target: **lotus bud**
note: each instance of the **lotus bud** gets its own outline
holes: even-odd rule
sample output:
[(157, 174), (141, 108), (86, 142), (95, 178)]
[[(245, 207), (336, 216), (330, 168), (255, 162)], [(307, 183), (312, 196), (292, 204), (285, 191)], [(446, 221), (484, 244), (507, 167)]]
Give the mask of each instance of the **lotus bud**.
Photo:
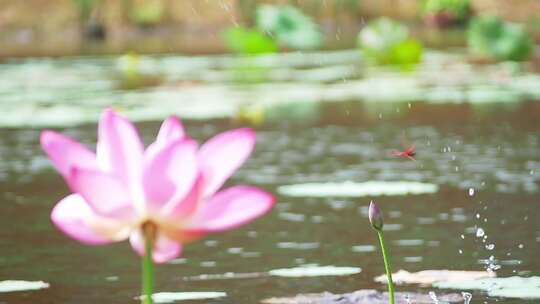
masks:
[(383, 226), (383, 220), (382, 213), (378, 206), (372, 201), (370, 202), (369, 211), (369, 220), (373, 228), (378, 231), (382, 230)]

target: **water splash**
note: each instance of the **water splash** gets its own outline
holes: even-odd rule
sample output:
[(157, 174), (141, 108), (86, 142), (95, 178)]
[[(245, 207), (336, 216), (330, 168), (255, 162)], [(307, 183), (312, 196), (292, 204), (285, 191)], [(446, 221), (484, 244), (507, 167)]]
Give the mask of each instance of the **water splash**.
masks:
[(430, 298), (432, 299), (435, 304), (439, 304), (440, 303), (436, 294), (434, 291), (430, 291), (429, 294)]
[(404, 298), (406, 303), (409, 304), (411, 304), (411, 302), (409, 294), (405, 294)]
[(483, 237), (485, 236), (485, 232), (482, 228), (478, 228), (476, 232), (476, 237), (481, 238), (479, 237)]
[(495, 272), (495, 271), (500, 269), (501, 267), (502, 266), (498, 264), (498, 261), (493, 254), (488, 259), (483, 262), (486, 264), (486, 270), (489, 272)]
[(467, 292), (462, 292), (462, 295), (464, 300), (464, 304), (469, 304), (472, 298), (472, 294)]

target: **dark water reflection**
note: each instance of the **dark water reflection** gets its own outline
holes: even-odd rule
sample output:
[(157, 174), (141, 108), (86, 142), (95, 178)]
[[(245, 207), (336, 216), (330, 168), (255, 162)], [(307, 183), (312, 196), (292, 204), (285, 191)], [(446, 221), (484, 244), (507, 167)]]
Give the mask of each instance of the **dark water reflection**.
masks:
[[(413, 180), (440, 184), (441, 190), (437, 194), (400, 197), (330, 198), (293, 198), (278, 196), (278, 204), (268, 216), (239, 230), (215, 235), (186, 247), (183, 257), (157, 269), (159, 291), (225, 291), (229, 297), (203, 303), (254, 303), (269, 296), (286, 296), (302, 292), (346, 292), (362, 288), (385, 288), (372, 280), (384, 270), (378, 252), (369, 245), (376, 245), (376, 235), (370, 230), (366, 215), (366, 207), (372, 198), (384, 209), (395, 269), (414, 271), (426, 269), (454, 269), (481, 270), (492, 254), (501, 268), (498, 275), (540, 275), (539, 247), (540, 243), (540, 225), (537, 219), (540, 209), (540, 122), (540, 106), (536, 103), (525, 103), (501, 110), (491, 104), (478, 109), (468, 105), (433, 105), (420, 103), (383, 106), (353, 102), (322, 105), (308, 123), (298, 123), (307, 119), (282, 119), (258, 129), (258, 144), (254, 155), (229, 183), (253, 183), (274, 192), (279, 185), (317, 181)], [(0, 130), (0, 190), (2, 201), (0, 208), (0, 279), (44, 280), (52, 285), (47, 290), (0, 294), (0, 303), (127, 303), (139, 293), (139, 261), (127, 243), (101, 247), (86, 247), (71, 240), (55, 230), (48, 217), (52, 206), (68, 192), (64, 183), (52, 169), (38, 146), (39, 130), (5, 130)], [(251, 273), (307, 264), (357, 266), (364, 270), (353, 276), (291, 279), (264, 276), (252, 278), (222, 279), (205, 279), (200, 274)], [(189, 134), (200, 140), (236, 125), (226, 121), (186, 122)], [(417, 145), (419, 162), (402, 161), (389, 156), (390, 150), (400, 147), (403, 138)], [(95, 143), (95, 125), (91, 125), (63, 131), (87, 143)], [(477, 291), (472, 302), (523, 303), (527, 301), (487, 298)], [(157, 130), (158, 123), (139, 124), (148, 142)], [(480, 226), (487, 236), (485, 243), (475, 235)], [(401, 290), (419, 290), (414, 286), (403, 286)], [(474, 188), (474, 195), (469, 196), (469, 188)]]

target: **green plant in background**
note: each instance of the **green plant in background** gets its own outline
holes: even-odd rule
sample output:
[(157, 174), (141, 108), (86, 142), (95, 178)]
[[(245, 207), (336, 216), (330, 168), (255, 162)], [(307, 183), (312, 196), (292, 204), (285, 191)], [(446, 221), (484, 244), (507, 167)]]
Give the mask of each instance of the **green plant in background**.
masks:
[(276, 41), (263, 33), (255, 29), (249, 29), (241, 26), (228, 28), (221, 34), (227, 48), (234, 53), (245, 56), (232, 68), (233, 78), (235, 82), (242, 83), (258, 83), (266, 80), (269, 69), (266, 67), (258, 65), (253, 57), (258, 55), (275, 53), (279, 50)]
[(138, 89), (146, 87), (156, 86), (162, 82), (162, 76), (157, 73), (150, 63), (148, 58), (133, 52), (129, 52), (117, 58), (116, 63), (117, 78), (121, 89), (127, 90)]
[(298, 9), (289, 5), (260, 5), (257, 9), (256, 21), (258, 28), (276, 38), (279, 44), (292, 49), (313, 49), (319, 47), (322, 42), (322, 36), (317, 25), (309, 17), (305, 15)]
[(421, 4), (422, 14), (426, 17), (428, 22), (441, 26), (445, 26), (457, 23), (462, 23), (468, 19), (472, 12), (470, 0), (423, 0)]
[(252, 55), (277, 52), (278, 48), (277, 44), (274, 40), (258, 30), (245, 28), (241, 26), (231, 27), (225, 30), (222, 34), (222, 36), (227, 48), (233, 52), (245, 55)]
[(90, 18), (91, 13), (95, 6), (97, 1), (93, 0), (73, 0), (74, 4), (78, 7), (80, 19), (84, 25)]
[(162, 0), (145, 0), (143, 1), (135, 1), (135, 3), (132, 2), (131, 7), (129, 11), (129, 17), (131, 21), (138, 25), (145, 26), (151, 26), (159, 23), (163, 18), (165, 10)]
[(531, 54), (532, 48), (532, 42), (530, 37), (522, 25), (506, 22), (495, 16), (480, 16), (474, 18), (469, 26), (467, 35), (468, 45), (470, 52), (478, 56), (484, 57), (497, 60), (501, 60), (520, 61), (528, 59)]
[(379, 18), (379, 19), (369, 22), (367, 26), (362, 29), (358, 36), (358, 45), (366, 59), (377, 64), (385, 64), (405, 66), (409, 66), (420, 62), (423, 51), (423, 47), (419, 41), (410, 37), (408, 30), (405, 26), (388, 18)]

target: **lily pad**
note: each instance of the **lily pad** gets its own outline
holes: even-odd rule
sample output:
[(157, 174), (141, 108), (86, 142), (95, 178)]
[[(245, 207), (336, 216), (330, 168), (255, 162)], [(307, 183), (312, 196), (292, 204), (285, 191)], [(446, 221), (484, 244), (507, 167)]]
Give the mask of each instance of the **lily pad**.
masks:
[[(161, 292), (159, 293), (155, 293), (151, 296), (155, 304), (162, 303), (172, 303), (177, 301), (194, 300), (199, 300), (221, 298), (227, 296), (225, 292)], [(145, 297), (141, 296), (140, 299)]]
[(399, 181), (390, 182), (386, 181), (371, 181), (360, 183), (348, 181), (340, 183), (308, 183), (282, 186), (278, 188), (278, 192), (283, 195), (295, 197), (360, 197), (371, 196), (421, 194), (428, 193), (434, 193), (438, 191), (438, 185), (427, 183)]
[[(494, 277), (496, 273), (484, 271), (467, 271), (445, 270), (426, 270), (412, 273), (404, 270), (400, 270), (397, 272), (392, 274), (393, 280), (395, 284), (417, 284), (431, 286), (429, 285), (434, 285), (438, 282), (449, 283), (468, 281)], [(382, 275), (375, 278), (375, 281), (381, 283), (387, 284), (387, 279), (386, 275)]]
[(492, 296), (529, 299), (540, 299), (540, 277), (524, 277), (512, 276), (514, 277), (496, 278), (488, 278), (473, 280), (467, 280), (447, 282), (437, 282), (432, 286), (439, 288), (465, 290), (482, 290), (487, 291), (488, 295)]
[(33, 281), (13, 280), (6, 280), (4, 281), (0, 281), (0, 292), (11, 292), (22, 291), (35, 290), (44, 289), (50, 287), (50, 284), (42, 281)]
[[(262, 303), (271, 304), (331, 304), (335, 303), (344, 304), (384, 304), (388, 303), (388, 296), (386, 292), (383, 293), (375, 290), (359, 290), (351, 293), (341, 294), (333, 294), (328, 292), (309, 294), (300, 294), (294, 297), (272, 298), (262, 300)], [(425, 303), (433, 303), (432, 298), (426, 294), (397, 292), (395, 295), (395, 303), (401, 304), (412, 303), (420, 304)], [(463, 302), (463, 298), (460, 294), (452, 293), (454, 294), (437, 295), (439, 301), (451, 303)]]
[(326, 266), (302, 266), (304, 267), (286, 268), (270, 270), (268, 273), (273, 276), (284, 277), (293, 277), (297, 278), (302, 277), (308, 277), (331, 276), (345, 276), (360, 273), (362, 268), (354, 267), (348, 267)]

